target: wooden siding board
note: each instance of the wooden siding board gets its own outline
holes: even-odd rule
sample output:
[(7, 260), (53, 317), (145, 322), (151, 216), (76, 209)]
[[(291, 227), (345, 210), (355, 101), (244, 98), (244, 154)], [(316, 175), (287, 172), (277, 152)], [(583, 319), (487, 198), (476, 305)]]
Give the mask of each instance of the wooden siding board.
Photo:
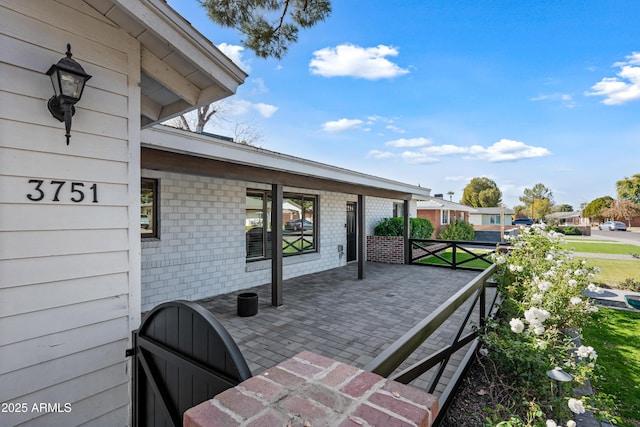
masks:
[[(80, 303), (123, 295), (128, 292), (126, 284), (126, 272), (101, 276), (73, 279), (65, 281), (45, 283), (40, 283), (32, 285), (7, 288), (0, 290), (0, 312), (4, 317), (29, 313), (55, 307), (61, 307)], [(45, 295), (49, 296), (45, 299), (32, 298), (31, 295)]]
[[(0, 188), (7, 189), (0, 194), (0, 203), (15, 204), (27, 206), (50, 206), (54, 207), (67, 206), (72, 206), (96, 209), (102, 207), (126, 207), (127, 193), (128, 189), (126, 184), (113, 184), (101, 182), (94, 182), (79, 180), (74, 177), (56, 177), (52, 178), (38, 175), (21, 177), (17, 176), (6, 176), (0, 175)], [(30, 201), (27, 196), (38, 197), (41, 195), (35, 189), (37, 183), (30, 183), (30, 179), (39, 179), (44, 182), (40, 187), (45, 197), (40, 201)], [(78, 200), (79, 195), (71, 192), (72, 182), (80, 182), (85, 186), (77, 186), (76, 189), (82, 189), (85, 198), (79, 202), (73, 202), (72, 197)], [(51, 184), (51, 180), (58, 180), (65, 181), (58, 193), (58, 202), (53, 200), (59, 184)], [(94, 193), (91, 187), (96, 184), (97, 203), (93, 202)], [(86, 214), (87, 210), (79, 209), (78, 215)], [(121, 223), (121, 227), (126, 228), (128, 223)], [(0, 219), (0, 224), (4, 223)]]
[[(30, 339), (6, 346), (0, 347), (3, 363), (0, 369), (0, 377), (2, 382), (13, 383), (19, 381), (11, 392), (21, 395), (45, 386), (49, 386), (61, 381), (69, 374), (68, 370), (72, 367), (74, 376), (90, 371), (89, 365), (96, 363), (89, 356), (99, 356), (99, 367), (107, 366), (124, 360), (124, 351), (120, 352), (122, 348), (123, 334), (127, 327), (126, 318), (117, 318), (72, 330), (51, 334), (42, 338)], [(70, 356), (69, 367), (59, 366), (65, 362), (58, 360), (65, 356)], [(13, 352), (19, 352), (24, 356), (18, 359), (9, 358)], [(43, 383), (43, 378), (47, 378), (48, 384)], [(50, 370), (49, 377), (44, 376)], [(117, 343), (109, 348), (110, 343)], [(9, 397), (3, 395), (4, 401)]]
[[(23, 122), (30, 120), (50, 126), (50, 138), (57, 140), (65, 146), (65, 131), (64, 124), (53, 118), (46, 107), (46, 103), (39, 99), (26, 97), (8, 92), (0, 91), (0, 116), (8, 120)], [(73, 118), (71, 144), (75, 145), (82, 143), (82, 133), (106, 136), (124, 140), (127, 140), (127, 119), (84, 109), (80, 103), (76, 108), (76, 113)]]
[(55, 413), (45, 414), (34, 412), (15, 414), (11, 418), (7, 417), (10, 425), (16, 425), (33, 420), (33, 425), (48, 426), (69, 426), (78, 425), (90, 421), (92, 417), (101, 415), (98, 410), (107, 411), (113, 401), (119, 402), (118, 406), (125, 404), (128, 399), (126, 380), (126, 373), (122, 362), (65, 381), (55, 384), (50, 387), (36, 391), (22, 400), (29, 403), (46, 402), (70, 402), (73, 410), (68, 413)]
[[(31, 178), (41, 178), (49, 180), (68, 180), (89, 182), (126, 184), (127, 163), (121, 162), (115, 162), (107, 160), (89, 159), (66, 155), (7, 148), (0, 147), (0, 169), (3, 175)], [(64, 138), (60, 137), (60, 143), (64, 146)]]
[[(0, 119), (0, 134), (3, 140), (2, 147), (63, 155), (69, 155), (71, 149), (58, 138), (51, 138), (51, 127), (44, 125), (36, 125)], [(98, 135), (86, 134), (82, 134), (82, 143), (74, 144), (72, 151), (74, 156), (89, 160), (96, 159), (103, 161), (113, 161), (126, 163), (128, 159), (128, 149), (126, 140), (120, 140)], [(5, 174), (4, 170), (0, 170), (1, 174)]]
[[(3, 319), (4, 331), (0, 339), (0, 345), (5, 345), (61, 332), (75, 329), (124, 316), (126, 318), (128, 310), (126, 296), (117, 296), (99, 300), (89, 301), (78, 304), (38, 311), (9, 317)], [(78, 335), (77, 339), (82, 339), (82, 335)], [(24, 325), (30, 325), (27, 329)]]
[(11, 260), (0, 261), (0, 276), (2, 280), (0, 284), (0, 289), (8, 287), (67, 280), (84, 277), (89, 277), (124, 272), (128, 272), (128, 253), (120, 251), (120, 252), (85, 254)]
[(74, 245), (73, 254), (82, 254), (121, 251), (128, 251), (128, 234), (126, 229), (112, 230), (101, 229), (85, 230), (47, 230), (8, 232), (0, 232), (0, 260), (4, 260), (35, 257), (42, 257), (66, 255), (70, 254), (69, 249), (60, 244), (67, 239), (76, 242)]
[[(114, 70), (127, 70), (127, 53), (116, 47), (126, 45), (126, 38), (123, 32), (83, 16), (76, 19), (77, 25), (65, 13), (73, 10), (68, 8), (63, 12), (50, 10), (48, 15), (38, 19), (24, 14), (33, 12), (26, 10), (18, 11), (4, 7), (0, 15), (0, 27), (3, 33), (15, 39), (26, 40), (35, 45), (49, 49), (52, 55), (59, 55), (50, 59), (51, 63), (57, 62), (64, 54), (66, 50), (66, 43), (70, 43), (74, 57), (86, 69), (86, 64), (93, 64), (102, 68)], [(59, 4), (55, 2), (15, 1), (14, 6), (18, 8), (23, 5), (32, 4), (38, 9), (48, 8), (59, 9)], [(79, 25), (85, 26), (87, 32), (79, 32)], [(12, 0), (4, 0), (3, 4), (8, 4)], [(60, 40), (67, 40), (61, 44)]]
[[(0, 231), (21, 231), (54, 230), (103, 229), (112, 229), (125, 228), (121, 226), (127, 217), (127, 207), (97, 206), (80, 206), (62, 205), (48, 206), (45, 210), (43, 205), (34, 204), (30, 205), (6, 204), (0, 204)], [(70, 246), (66, 246), (73, 254), (73, 242), (64, 242)]]

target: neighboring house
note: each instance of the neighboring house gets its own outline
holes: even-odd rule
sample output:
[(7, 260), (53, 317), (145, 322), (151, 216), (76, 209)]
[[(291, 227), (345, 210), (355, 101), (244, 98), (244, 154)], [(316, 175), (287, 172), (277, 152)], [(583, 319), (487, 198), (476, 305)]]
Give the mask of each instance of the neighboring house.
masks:
[[(379, 219), (390, 216), (399, 202), (410, 214), (416, 214), (415, 198), (429, 198), (429, 190), (205, 136), (155, 125), (188, 110), (232, 95), (248, 76), (162, 0), (0, 0), (0, 48), (3, 54), (0, 111), (0, 301), (0, 402), (25, 404), (28, 411), (0, 414), (0, 425), (126, 425), (130, 423), (131, 365), (124, 352), (131, 346), (131, 332), (140, 325), (141, 312), (171, 298), (195, 299), (269, 282), (276, 287), (286, 278), (343, 265), (354, 258), (363, 269), (362, 243)], [(74, 57), (91, 76), (73, 119), (70, 144), (66, 146), (64, 126), (47, 111), (47, 100), (54, 94), (46, 71), (63, 57), (68, 42)], [(274, 234), (283, 233), (284, 206), (314, 225), (282, 236), (290, 252), (268, 259), (269, 230), (265, 217), (271, 214)], [(49, 410), (37, 411), (32, 406), (44, 403)], [(247, 238), (248, 226), (256, 230)]]
[(437, 236), (443, 227), (457, 220), (462, 220), (470, 223), (470, 214), (476, 210), (474, 208), (450, 201), (443, 200), (443, 194), (437, 194), (427, 200), (421, 200), (417, 202), (417, 217), (427, 219), (434, 225), (434, 237)]
[(584, 218), (581, 214), (581, 210), (576, 212), (557, 212), (546, 215), (546, 223), (550, 225), (561, 225), (590, 226), (591, 222), (589, 218)]
[(500, 225), (511, 226), (512, 224), (512, 216), (516, 213), (510, 208), (490, 207), (488, 208), (475, 208), (475, 212), (470, 212), (470, 222), (476, 230), (491, 229), (499, 229)]

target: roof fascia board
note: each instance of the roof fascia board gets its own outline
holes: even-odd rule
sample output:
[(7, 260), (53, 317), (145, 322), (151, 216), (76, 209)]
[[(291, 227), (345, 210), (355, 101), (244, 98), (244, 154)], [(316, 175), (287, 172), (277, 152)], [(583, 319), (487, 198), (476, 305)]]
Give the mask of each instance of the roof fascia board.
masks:
[(225, 141), (206, 136), (165, 126), (155, 126), (142, 130), (141, 138), (143, 147), (162, 149), (167, 151), (229, 162), (244, 165), (342, 182), (362, 186), (383, 189), (410, 195), (416, 199), (425, 199), (430, 198), (430, 189), (415, 186), (353, 171), (305, 159), (233, 142)]
[[(201, 70), (234, 92), (239, 85), (243, 83), (248, 75), (217, 48), (165, 2), (160, 0), (114, 0), (115, 3), (142, 22), (150, 30), (157, 34), (196, 64)], [(211, 69), (221, 68), (223, 72), (212, 72)]]

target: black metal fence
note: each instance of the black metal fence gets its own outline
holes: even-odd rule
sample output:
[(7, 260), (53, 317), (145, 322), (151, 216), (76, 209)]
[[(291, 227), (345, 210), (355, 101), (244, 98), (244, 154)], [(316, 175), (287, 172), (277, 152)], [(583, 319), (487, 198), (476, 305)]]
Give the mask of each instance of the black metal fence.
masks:
[(463, 241), (428, 239), (410, 239), (411, 256), (410, 263), (418, 265), (425, 265), (450, 268), (455, 269), (484, 270), (493, 264), (490, 255), (497, 250), (500, 251), (505, 251), (509, 244), (502, 243), (475, 241)]

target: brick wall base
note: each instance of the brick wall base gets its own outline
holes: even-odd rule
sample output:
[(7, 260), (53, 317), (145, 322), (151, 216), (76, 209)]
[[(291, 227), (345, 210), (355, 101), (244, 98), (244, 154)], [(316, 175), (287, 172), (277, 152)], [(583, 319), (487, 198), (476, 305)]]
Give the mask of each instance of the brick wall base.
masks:
[(438, 413), (439, 407), (437, 398), (417, 388), (386, 379), (376, 374), (306, 351), (291, 358), (253, 378), (248, 379), (236, 387), (226, 390), (212, 399), (184, 412), (183, 427), (290, 426), (294, 427), (313, 426), (359, 427), (363, 426), (430, 427)]

